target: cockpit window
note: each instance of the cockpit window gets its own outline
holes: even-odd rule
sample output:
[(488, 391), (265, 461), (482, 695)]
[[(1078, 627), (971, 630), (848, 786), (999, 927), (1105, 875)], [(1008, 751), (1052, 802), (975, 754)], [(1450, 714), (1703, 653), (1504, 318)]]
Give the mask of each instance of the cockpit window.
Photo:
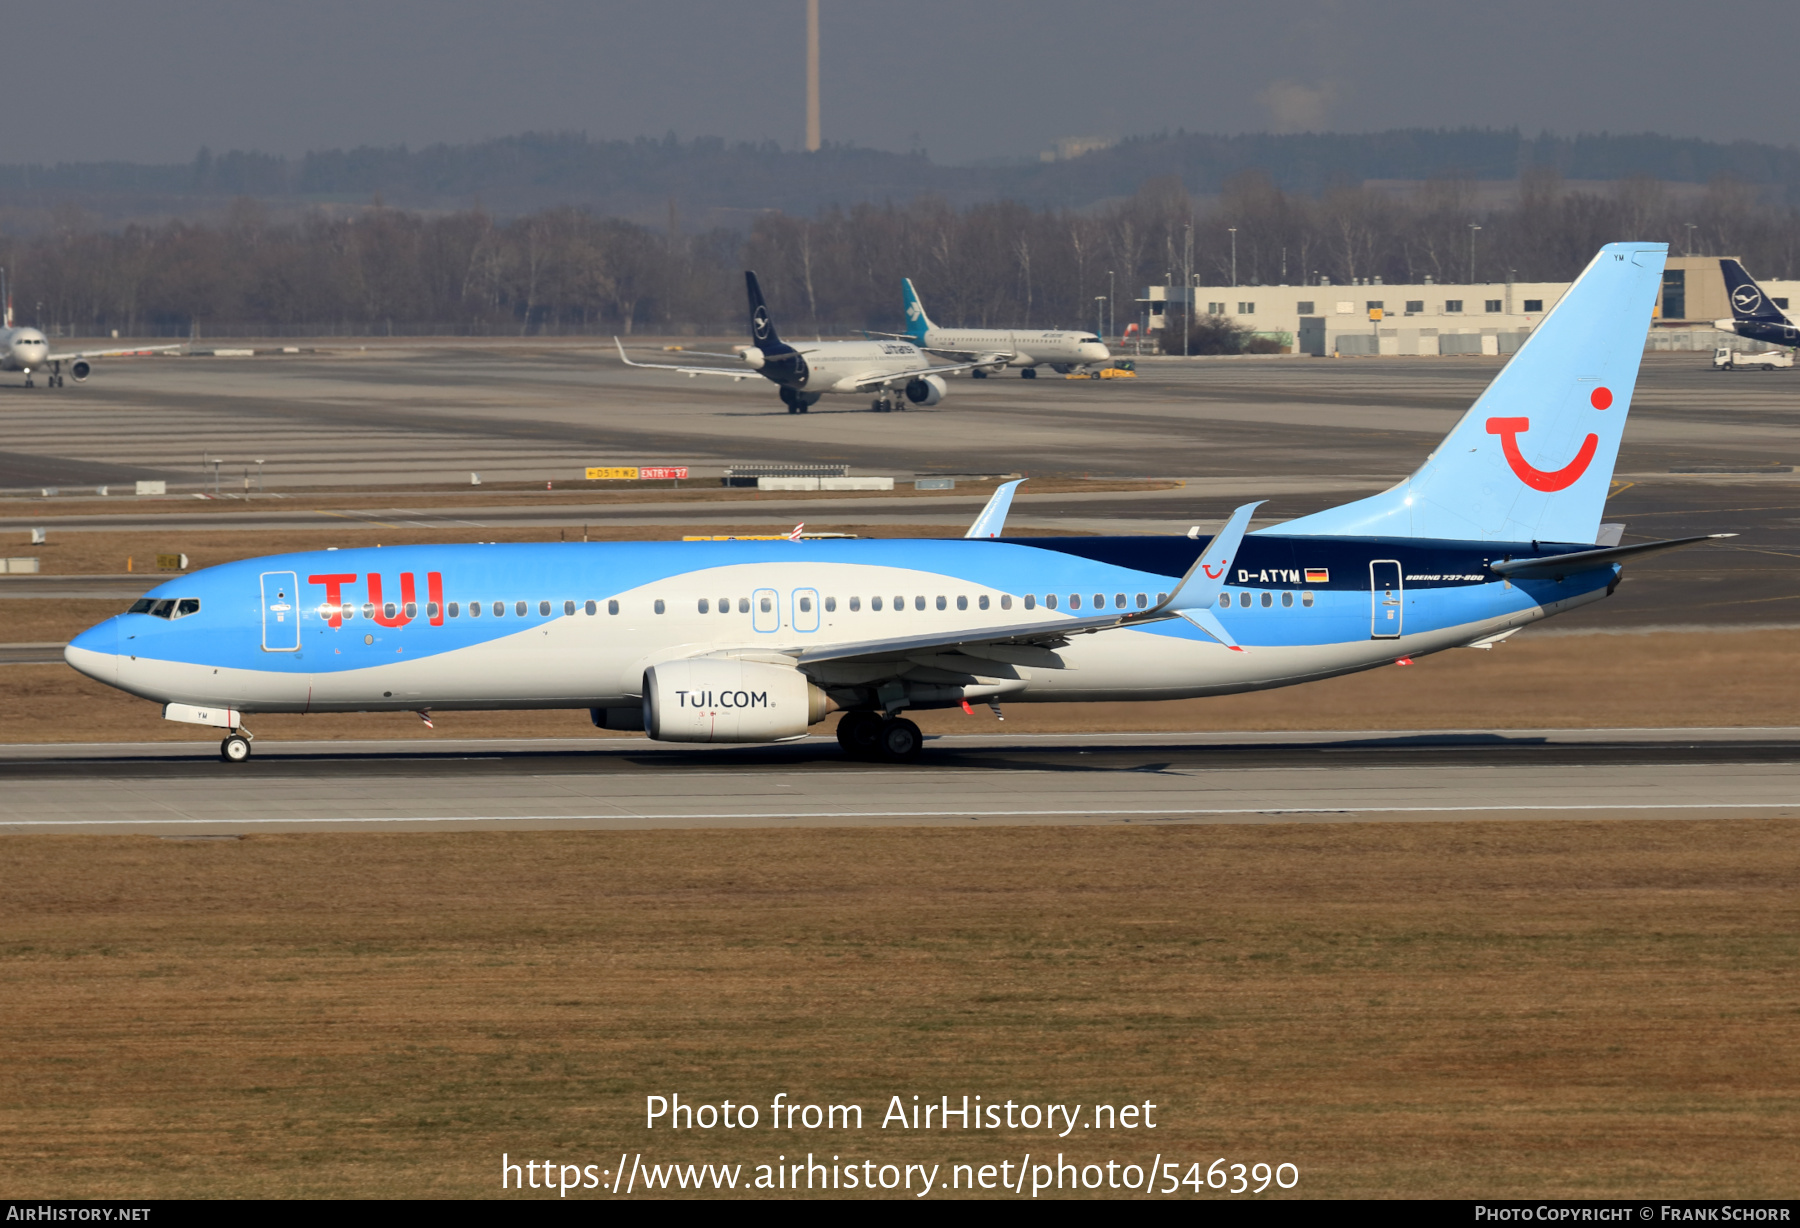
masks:
[(179, 619), (199, 612), (201, 603), (199, 598), (168, 599), (154, 600), (146, 598), (133, 605), (131, 612), (146, 612), (155, 617), (166, 619)]
[(127, 612), (131, 614), (141, 614), (150, 612), (151, 608), (155, 604), (153, 599), (147, 598), (141, 598), (134, 602)]
[(166, 619), (171, 617), (176, 604), (175, 600), (165, 599), (156, 601), (149, 612), (156, 617)]
[(195, 598), (178, 599), (176, 611), (173, 617), (179, 618), (198, 613), (200, 608), (200, 600)]

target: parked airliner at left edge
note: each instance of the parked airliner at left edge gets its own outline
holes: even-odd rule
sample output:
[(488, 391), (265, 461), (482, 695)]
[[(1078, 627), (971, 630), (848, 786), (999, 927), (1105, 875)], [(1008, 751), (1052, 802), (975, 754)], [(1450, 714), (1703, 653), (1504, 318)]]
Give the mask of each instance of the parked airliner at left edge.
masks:
[(796, 740), (832, 711), (843, 711), (836, 734), (846, 753), (903, 762), (919, 755), (922, 735), (907, 710), (1024, 702), (1143, 701), (1220, 695), (1299, 684), (1461, 647), (1488, 648), (1528, 625), (1609, 597), (1628, 562), (1725, 534), (1622, 543), (1623, 526), (1601, 523), (1667, 252), (1664, 244), (1607, 244), (1444, 439), (1407, 478), (1376, 495), (1249, 532), (1256, 503), (1240, 506), (1214, 536), (1004, 537), (1002, 523), (1016, 484), (1001, 487), (965, 538), (427, 545), (298, 553), (238, 561), (173, 578), (68, 644), (64, 658), (79, 672), (160, 705), (163, 718), (223, 730), (222, 758), (248, 759), (253, 714), (411, 710), (427, 716), (463, 709), (588, 709), (594, 724), (670, 742), (739, 743)]
[(34, 387), (34, 374), (47, 371), (46, 386), (59, 387), (64, 385), (63, 365), (69, 365), (69, 374), (79, 383), (85, 381), (91, 373), (90, 360), (94, 358), (175, 351), (183, 347), (178, 345), (52, 352), (47, 337), (40, 329), (32, 327), (15, 327), (11, 299), (5, 287), (4, 270), (0, 270), (0, 302), (4, 302), (3, 314), (0, 318), (0, 370), (23, 372), (25, 387)]
[(631, 361), (615, 336), (621, 359), (627, 366), (675, 371), (690, 376), (723, 376), (738, 380), (758, 375), (776, 384), (789, 413), (805, 413), (826, 394), (873, 395), (871, 409), (877, 413), (906, 408), (908, 404), (935, 406), (949, 390), (943, 376), (970, 369), (971, 363), (936, 365), (919, 347), (905, 340), (820, 341), (791, 344), (780, 339), (754, 272), (746, 271), (750, 344), (740, 355), (744, 367), (722, 368)]

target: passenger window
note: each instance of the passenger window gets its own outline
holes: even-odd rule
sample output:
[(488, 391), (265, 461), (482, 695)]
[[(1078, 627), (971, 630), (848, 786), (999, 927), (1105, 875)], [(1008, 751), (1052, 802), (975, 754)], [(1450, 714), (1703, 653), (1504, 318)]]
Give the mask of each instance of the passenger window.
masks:
[(1123, 609), (1127, 607), (1127, 597), (1123, 592), (1115, 594), (1115, 607), (1119, 609)]
[(870, 608), (874, 612), (878, 612), (882, 610), (883, 606), (883, 599), (879, 596), (875, 596), (871, 598)]
[(722, 614), (729, 615), (731, 611), (731, 599), (727, 597), (718, 600), (718, 611)]
[(921, 595), (916, 595), (914, 599), (914, 606), (915, 610), (922, 611), (926, 608), (926, 603), (925, 598)]
[(460, 603), (453, 602), (448, 604), (448, 616), (453, 619), (460, 618)]
[(1098, 593), (1093, 595), (1093, 608), (1097, 610), (1103, 610), (1106, 604), (1104, 594)]
[(697, 606), (698, 613), (704, 615), (710, 613), (710, 604), (707, 598), (702, 597), (698, 599)]
[(749, 613), (750, 609), (749, 598), (738, 598), (738, 613)]
[(1273, 594), (1269, 591), (1264, 591), (1261, 595), (1260, 602), (1263, 608), (1271, 608), (1273, 604)]
[(1239, 603), (1241, 608), (1249, 608), (1252, 604), (1252, 595), (1248, 590), (1240, 592)]
[(383, 614), (386, 619), (393, 620), (396, 616), (396, 603), (388, 602), (383, 605)]
[(653, 608), (655, 613), (659, 615), (664, 614), (666, 609), (664, 600), (659, 598), (654, 601)]
[(1077, 610), (1081, 608), (1082, 602), (1080, 594), (1071, 594), (1069, 597), (1069, 608), (1072, 610)]
[(852, 596), (849, 600), (848, 607), (851, 612), (856, 612), (860, 611), (861, 603), (859, 596)]
[(618, 615), (620, 612), (620, 604), (618, 600), (614, 599), (610, 599), (607, 604), (607, 607), (609, 615)]
[(576, 610), (576, 603), (572, 600), (565, 600), (564, 605), (564, 612), (565, 616), (573, 616)]
[(505, 612), (505, 606), (504, 602), (498, 601), (492, 602), (492, 612), (495, 617), (503, 617)]
[(418, 607), (416, 602), (407, 602), (405, 605), (405, 616), (409, 619), (413, 619), (417, 617), (418, 613)]
[(905, 607), (905, 600), (904, 596), (896, 596), (893, 601), (893, 608), (898, 612), (904, 611)]
[(598, 610), (597, 602), (590, 599), (585, 602), (584, 609), (586, 615), (593, 616), (597, 614)]
[(1136, 595), (1136, 606), (1140, 609), (1146, 609), (1148, 606), (1147, 595), (1141, 592)]
[(1311, 608), (1314, 604), (1314, 594), (1311, 592), (1302, 592), (1302, 603), (1303, 607)]
[(1218, 603), (1221, 608), (1228, 608), (1231, 604), (1231, 594), (1221, 592)]
[(772, 612), (772, 598), (765, 596), (759, 600), (759, 608), (761, 613), (768, 613)]
[(1294, 599), (1292, 591), (1284, 591), (1282, 594), (1282, 604), (1284, 608), (1291, 608), (1294, 603)]
[(1025, 594), (1023, 601), (1023, 608), (1026, 610), (1035, 610), (1036, 602), (1034, 594)]
[(799, 608), (802, 613), (810, 613), (812, 610), (812, 598), (808, 596), (802, 596), (799, 600)]
[(521, 600), (515, 602), (515, 614), (519, 617), (524, 617), (527, 613), (527, 603)]
[(364, 603), (362, 607), (362, 617), (365, 619), (373, 619), (375, 606), (371, 603)]
[(132, 604), (127, 613), (134, 614), (148, 613), (154, 604), (154, 600), (147, 598), (141, 598)]
[[(942, 595), (938, 595), (935, 600), (936, 610), (943, 611), (947, 609), (947, 602), (946, 597)], [(966, 608), (966, 599), (963, 606)]]
[(1003, 610), (1010, 610), (1012, 605), (1012, 599), (1010, 595), (1003, 594), (1000, 598), (1000, 608)]
[(468, 608), (468, 613), (471, 618), (480, 618), (482, 611), (482, 605), (478, 602), (470, 602)]
[(1164, 593), (1157, 593), (1157, 604), (1160, 605), (1168, 600), (1168, 594)]
[(550, 602), (546, 600), (540, 600), (538, 607), (538, 612), (540, 617), (546, 617), (550, 615), (551, 609)]
[(200, 603), (199, 599), (188, 598), (179, 600), (174, 617), (178, 618), (198, 613), (200, 608)]
[(1054, 593), (1046, 595), (1044, 603), (1046, 608), (1052, 610), (1057, 609), (1057, 597)]

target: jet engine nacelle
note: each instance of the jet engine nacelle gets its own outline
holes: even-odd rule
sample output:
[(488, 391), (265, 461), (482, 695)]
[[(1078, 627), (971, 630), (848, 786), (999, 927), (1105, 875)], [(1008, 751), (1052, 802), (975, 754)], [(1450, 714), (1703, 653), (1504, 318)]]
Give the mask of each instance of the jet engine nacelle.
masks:
[(70, 376), (79, 383), (85, 381), (91, 373), (91, 366), (86, 360), (77, 360), (71, 364), (69, 370)]
[(763, 351), (759, 348), (752, 346), (744, 349), (741, 353), (746, 364), (753, 369), (760, 370), (765, 364), (766, 359)]
[(729, 659), (709, 658), (664, 662), (645, 671), (643, 701), (644, 728), (651, 738), (665, 741), (720, 743), (763, 742), (799, 737), (836, 707), (831, 700), (800, 671), (786, 666)]
[(930, 406), (937, 404), (948, 391), (947, 384), (941, 376), (929, 375), (913, 379), (905, 387), (905, 394), (909, 401), (919, 405)]

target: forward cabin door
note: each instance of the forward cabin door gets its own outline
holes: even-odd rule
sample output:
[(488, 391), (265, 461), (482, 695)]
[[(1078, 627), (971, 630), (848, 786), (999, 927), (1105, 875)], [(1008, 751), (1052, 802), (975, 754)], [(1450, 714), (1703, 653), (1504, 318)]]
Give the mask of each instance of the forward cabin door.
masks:
[(268, 572), (261, 575), (262, 645), (264, 652), (296, 652), (300, 646), (299, 611), (296, 572)]
[(1403, 589), (1400, 562), (1389, 560), (1379, 560), (1370, 562), (1372, 638), (1397, 638), (1403, 634)]

